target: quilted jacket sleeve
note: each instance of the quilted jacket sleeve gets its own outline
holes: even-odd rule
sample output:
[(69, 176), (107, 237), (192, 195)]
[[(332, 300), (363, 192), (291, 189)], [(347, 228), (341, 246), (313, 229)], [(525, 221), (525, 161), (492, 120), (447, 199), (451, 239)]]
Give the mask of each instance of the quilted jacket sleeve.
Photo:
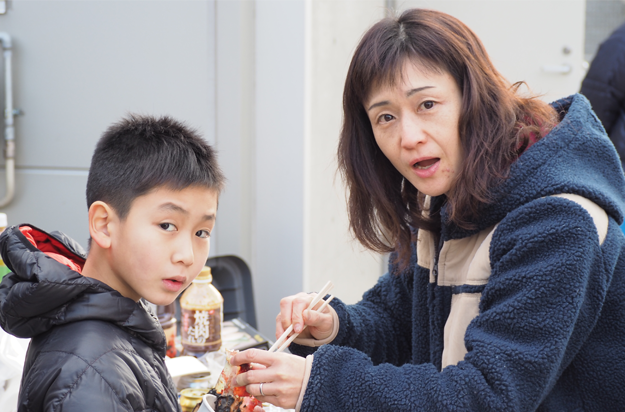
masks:
[[(414, 267), (410, 267), (405, 273), (399, 275), (388, 273), (380, 278), (376, 285), (364, 294), (363, 299), (355, 305), (347, 305), (338, 299), (334, 299), (331, 304), (336, 311), (339, 318), (340, 325), (338, 334), (331, 345), (344, 346), (354, 348), (368, 355), (375, 364), (386, 362), (399, 365), (410, 361), (412, 322), (413, 273)], [(290, 349), (292, 353), (304, 356), (313, 352), (317, 349), (293, 344)], [(396, 265), (389, 265), (392, 273), (398, 270)]]
[[(535, 411), (594, 327), (611, 280), (609, 274), (602, 269), (616, 265), (602, 254), (593, 220), (581, 207), (563, 199), (544, 199), (512, 212), (500, 224), (494, 235), (490, 254), (492, 269), (491, 278), (483, 293), (478, 317), (469, 325), (465, 340), (468, 352), (464, 360), (439, 372), (432, 363), (379, 364), (364, 353), (351, 348), (325, 345), (316, 352), (301, 411), (482, 411)], [(380, 337), (394, 328), (404, 327), (392, 319), (390, 310), (387, 317), (375, 316), (368, 326), (373, 329), (371, 335)], [(377, 287), (376, 302), (388, 307), (396, 295), (383, 296), (387, 280)], [(364, 307), (370, 314), (378, 311), (370, 297)]]
[[(145, 356), (152, 351), (147, 348), (138, 348), (144, 357), (137, 356), (138, 352), (127, 345), (120, 344), (111, 333), (112, 328), (104, 323), (104, 330), (96, 322), (82, 322), (82, 325), (67, 325), (73, 331), (59, 334), (56, 330), (47, 335), (33, 338), (27, 354), (20, 392), (20, 411), (73, 412), (95, 411), (103, 412), (140, 411), (158, 411), (163, 412), (180, 411), (171, 380), (166, 371), (164, 364), (157, 368), (156, 364), (162, 363), (155, 357)], [(66, 339), (73, 336), (74, 330), (81, 330), (90, 335), (89, 328), (103, 332), (100, 336), (100, 342), (92, 342), (90, 346), (93, 350), (88, 349), (77, 353)], [(59, 347), (58, 342), (68, 342)], [(100, 347), (109, 347), (103, 352)], [(92, 351), (98, 356), (90, 356)]]

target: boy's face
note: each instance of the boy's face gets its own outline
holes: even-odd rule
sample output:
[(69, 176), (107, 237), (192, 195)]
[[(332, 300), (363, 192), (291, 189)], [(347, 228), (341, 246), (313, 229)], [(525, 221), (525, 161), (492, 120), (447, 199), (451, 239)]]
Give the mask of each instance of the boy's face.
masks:
[(199, 274), (208, 257), (210, 245), (210, 235), (215, 224), (218, 196), (215, 190), (197, 186), (193, 186), (177, 191), (162, 187), (135, 199), (127, 216), (123, 221), (117, 221), (111, 232), (111, 245), (108, 251), (108, 260), (110, 267), (107, 284), (119, 291), (123, 296), (136, 300), (143, 298), (154, 304), (163, 305), (171, 303), (192, 281)]

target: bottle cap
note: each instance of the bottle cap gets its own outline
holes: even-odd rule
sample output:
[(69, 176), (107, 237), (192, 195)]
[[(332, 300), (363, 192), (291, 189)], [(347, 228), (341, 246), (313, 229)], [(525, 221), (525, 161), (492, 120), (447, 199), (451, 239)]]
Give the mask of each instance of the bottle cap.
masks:
[(7, 215), (4, 213), (0, 213), (0, 228), (6, 228), (8, 224)]
[(193, 282), (205, 283), (209, 283), (212, 282), (212, 277), (211, 268), (207, 266), (204, 266), (200, 273)]

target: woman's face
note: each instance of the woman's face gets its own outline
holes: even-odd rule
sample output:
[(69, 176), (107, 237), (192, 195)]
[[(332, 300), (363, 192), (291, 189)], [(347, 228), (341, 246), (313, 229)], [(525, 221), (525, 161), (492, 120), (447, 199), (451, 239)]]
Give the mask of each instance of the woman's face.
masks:
[(400, 173), (422, 193), (432, 196), (437, 196), (448, 192), (461, 166), (462, 154), (458, 126), (461, 109), (462, 96), (458, 86), (451, 75), (443, 71), (439, 73), (425, 70), (408, 60), (403, 67), (403, 76), (393, 87), (385, 86), (373, 89), (365, 105), (377, 144), (383, 153)]

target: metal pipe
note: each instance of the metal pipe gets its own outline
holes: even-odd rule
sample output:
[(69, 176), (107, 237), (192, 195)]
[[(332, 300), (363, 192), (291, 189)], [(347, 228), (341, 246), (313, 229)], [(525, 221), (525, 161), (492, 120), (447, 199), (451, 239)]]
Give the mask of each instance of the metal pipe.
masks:
[(395, 15), (397, 8), (396, 0), (385, 0), (385, 17), (392, 17)]
[(0, 207), (4, 207), (13, 200), (15, 189), (15, 151), (14, 116), (12, 82), (12, 46), (11, 37), (6, 33), (0, 31), (0, 43), (2, 44), (5, 67), (5, 113), (4, 117), (5, 121), (5, 131), (4, 135), (5, 141), (5, 150), (4, 152), (6, 176), (6, 192), (4, 197), (0, 201)]

